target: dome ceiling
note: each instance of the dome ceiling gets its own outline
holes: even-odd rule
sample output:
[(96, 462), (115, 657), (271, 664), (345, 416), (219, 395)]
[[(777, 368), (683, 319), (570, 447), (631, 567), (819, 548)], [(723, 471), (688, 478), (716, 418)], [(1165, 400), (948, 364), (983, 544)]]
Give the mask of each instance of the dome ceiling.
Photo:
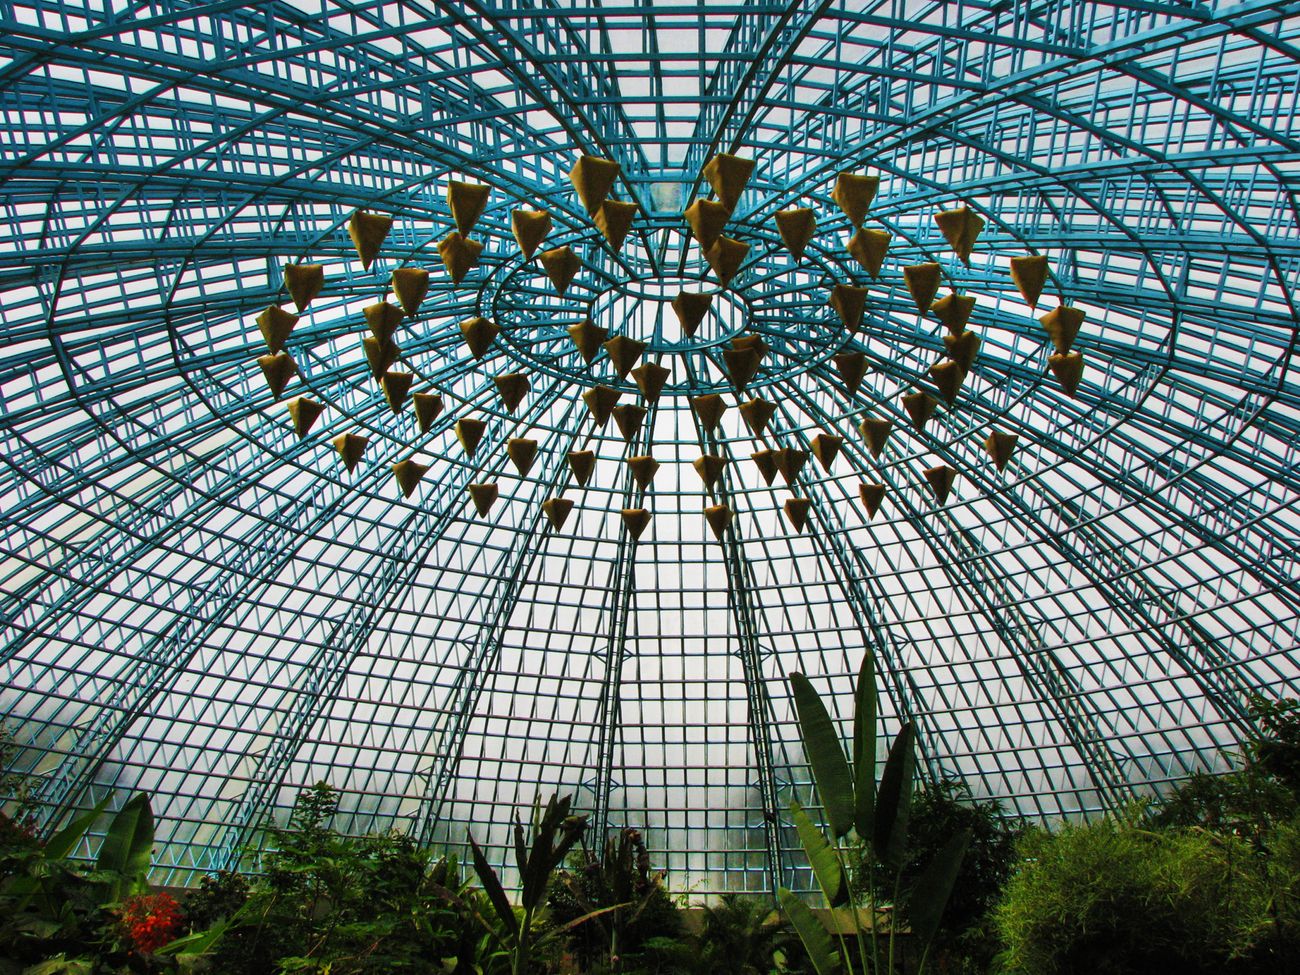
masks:
[[(784, 807), (809, 789), (785, 677), (796, 670), (847, 699), (863, 652), (877, 655), (885, 729), (916, 718), (923, 769), (1043, 819), (1108, 808), (1218, 761), (1248, 727), (1247, 694), (1297, 685), (1299, 393), (1295, 374), (1299, 53), (1289, 5), (980, 4), (264, 4), (115, 12), (58, 2), (16, 6), (0, 54), (2, 124), (0, 471), (3, 712), (51, 810), (130, 788), (155, 794), (162, 881), (229, 865), (301, 788), (323, 778), (341, 790), (345, 829), (401, 829), (433, 843), (505, 842), (504, 824), (536, 795), (567, 791), (603, 825), (639, 825), (678, 889), (766, 889), (798, 867)], [(580, 158), (618, 164), (603, 211), (574, 190)], [(731, 243), (706, 253), (683, 213), (699, 198), (732, 204), (693, 212)], [(844, 175), (880, 177), (865, 216), (846, 203)], [(754, 165), (738, 183), (705, 169), (736, 157)], [(369, 261), (365, 222), (392, 219)], [(293, 329), (264, 341), (268, 305)]]

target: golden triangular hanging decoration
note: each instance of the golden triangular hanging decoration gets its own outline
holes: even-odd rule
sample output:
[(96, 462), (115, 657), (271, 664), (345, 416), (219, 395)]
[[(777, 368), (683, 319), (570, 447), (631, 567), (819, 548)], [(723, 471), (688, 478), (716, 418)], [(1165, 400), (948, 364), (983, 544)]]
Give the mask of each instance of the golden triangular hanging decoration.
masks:
[(364, 269), (368, 269), (378, 254), (383, 242), (391, 228), (393, 220), (390, 216), (357, 210), (350, 219), (348, 226), (349, 235), (360, 258)]
[(323, 290), (324, 278), (324, 266), (317, 264), (286, 264), (283, 269), (284, 282), (290, 296), (299, 312), (305, 311), (312, 301)]
[(811, 242), (816, 226), (816, 219), (814, 211), (808, 208), (796, 208), (778, 211), (775, 215), (775, 219), (781, 239), (793, 258), (797, 261), (801, 260), (807, 246)]

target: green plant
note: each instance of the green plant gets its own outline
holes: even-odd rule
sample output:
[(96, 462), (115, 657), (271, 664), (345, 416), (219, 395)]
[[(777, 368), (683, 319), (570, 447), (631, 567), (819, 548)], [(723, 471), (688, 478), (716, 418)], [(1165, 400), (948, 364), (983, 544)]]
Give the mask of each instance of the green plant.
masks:
[[(1295, 893), (1300, 883), (1300, 863), (1293, 849), (1287, 858), (1260, 859), (1247, 839), (1195, 829), (1148, 830), (1129, 822), (1108, 819), (1047, 833), (1030, 833), (1023, 845), (1024, 862), (1008, 885), (994, 918), (1006, 948), (1002, 961), (1007, 971), (1028, 975), (1133, 975), (1159, 971), (1240, 975), (1294, 970), (1298, 934)], [(1288, 841), (1295, 836), (1295, 827), (1287, 827)], [(1292, 891), (1280, 900), (1278, 890)]]
[(773, 910), (770, 899), (726, 893), (716, 904), (704, 905), (704, 917), (699, 939), (699, 952), (704, 971), (711, 973), (734, 973), (738, 975), (770, 975), (774, 972), (798, 971), (805, 959), (802, 944), (778, 911)]
[[(988, 917), (1016, 863), (1016, 843), (1028, 827), (1021, 819), (1005, 815), (996, 802), (973, 800), (965, 783), (955, 779), (945, 779), (930, 783), (914, 793), (908, 823), (908, 852), (898, 879), (903, 907), (912, 902), (912, 892), (927, 866), (955, 834), (964, 831), (971, 836), (933, 943), (944, 971), (986, 972), (999, 948)], [(886, 887), (887, 870), (884, 864), (876, 863), (871, 871), (864, 862), (856, 864), (855, 881), (861, 887), (871, 875), (877, 882), (876, 897), (884, 900), (892, 894)], [(873, 855), (869, 846), (864, 846), (863, 857)]]
[(602, 858), (582, 850), (573, 869), (559, 871), (548, 893), (547, 902), (553, 922), (569, 927), (569, 946), (580, 963), (587, 969), (599, 961), (604, 970), (617, 973), (638, 967), (648, 942), (657, 939), (673, 939), (681, 937), (682, 927), (678, 912), (663, 887), (660, 876), (651, 870), (649, 854), (638, 830), (629, 828), (608, 839)]
[(553, 795), (543, 810), (539, 803), (535, 808), (531, 825), (531, 844), (527, 839), (521, 822), (517, 818), (514, 827), (514, 851), (521, 884), (521, 910), (518, 916), (509, 901), (498, 877), (471, 833), (470, 838), (474, 867), (493, 911), (500, 922), (499, 926), (487, 924), (481, 915), (476, 915), (507, 961), (511, 975), (526, 975), (530, 971), (534, 954), (550, 940), (594, 917), (627, 906), (616, 904), (580, 917), (561, 927), (540, 933), (537, 923), (552, 875), (582, 835), (586, 825), (585, 817), (570, 816), (571, 797), (558, 799)]
[[(790, 678), (804, 748), (831, 833), (825, 836), (796, 800), (791, 802), (791, 815), (814, 875), (829, 908), (848, 906), (860, 968), (873, 973), (892, 972), (897, 962), (898, 925), (891, 921), (886, 939), (879, 932), (880, 905), (874, 864), (880, 863), (892, 878), (892, 904), (899, 904), (902, 873), (906, 860), (915, 760), (913, 723), (907, 722), (892, 743), (877, 789), (876, 781), (877, 699), (873, 663), (869, 653), (864, 659), (856, 685), (852, 763), (846, 757), (837, 730), (819, 696), (805, 676), (796, 672)], [(907, 907), (912, 935), (920, 951), (918, 970), (924, 972), (932, 943), (971, 835), (963, 830), (949, 837), (912, 885)], [(835, 943), (809, 909), (792, 891), (781, 889), (780, 900), (819, 975), (830, 975), (838, 963), (852, 971), (852, 952), (843, 936)], [(871, 847), (866, 885), (854, 885), (847, 867), (853, 844), (850, 833)], [(869, 921), (863, 926), (858, 907), (865, 906)], [(857, 890), (866, 891), (862, 906)]]

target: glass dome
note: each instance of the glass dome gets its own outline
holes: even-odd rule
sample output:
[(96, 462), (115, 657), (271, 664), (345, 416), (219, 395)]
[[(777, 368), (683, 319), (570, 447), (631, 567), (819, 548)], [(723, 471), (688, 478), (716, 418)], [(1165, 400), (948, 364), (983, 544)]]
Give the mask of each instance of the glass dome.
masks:
[[(0, 49), (3, 187), (0, 404), (4, 718), (48, 820), (106, 795), (149, 790), (159, 816), (156, 880), (179, 883), (229, 865), (316, 780), (338, 788), (345, 830), (397, 830), (456, 848), (470, 830), (500, 850), (515, 811), (552, 792), (571, 793), (598, 827), (640, 826), (673, 888), (705, 892), (801, 883), (786, 804), (810, 792), (785, 676), (804, 671), (850, 715), (849, 687), (865, 652), (878, 661), (884, 730), (914, 717), (925, 776), (955, 776), (1022, 815), (1051, 820), (1111, 808), (1216, 761), (1249, 729), (1248, 694), (1297, 688), (1300, 390), (1296, 377), (1300, 127), (1296, 121), (1299, 26), (1280, 4), (666, 3), (380, 2), (130, 6), (43, 0), (8, 4)], [(725, 221), (712, 264), (745, 254), (724, 286), (682, 215), (697, 198), (726, 201), (696, 213)], [(430, 272), (418, 311), (383, 322), (398, 267)], [(284, 265), (323, 265), (323, 289), (299, 311), (284, 281)], [(459, 248), (450, 201), (482, 254), (455, 285), (442, 255)], [(515, 235), (514, 209), (548, 211), (551, 227), (531, 259)], [(585, 155), (577, 181), (599, 205), (600, 159), (618, 164), (607, 205), (590, 213), (570, 175)], [(715, 295), (693, 334), (672, 304), (683, 292)], [(853, 183), (839, 174), (880, 177), (857, 238)], [(349, 229), (365, 243), (379, 216), (393, 220), (374, 260), (364, 265)], [(817, 225), (799, 260), (797, 220), (777, 213), (808, 207)], [(551, 275), (572, 254), (577, 273), (562, 295)], [(573, 450), (595, 455), (586, 484), (570, 459)], [(477, 357), (464, 332), (491, 339)]]

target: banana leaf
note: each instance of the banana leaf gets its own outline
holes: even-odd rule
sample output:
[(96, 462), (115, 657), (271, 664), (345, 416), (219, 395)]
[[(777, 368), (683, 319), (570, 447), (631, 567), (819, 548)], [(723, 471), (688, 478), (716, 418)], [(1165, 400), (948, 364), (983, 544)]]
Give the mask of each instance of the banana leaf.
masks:
[(841, 864), (829, 843), (796, 800), (790, 803), (790, 811), (805, 853), (829, 905), (835, 908), (848, 901), (848, 885)]
[(923, 950), (927, 949), (938, 930), (941, 918), (950, 896), (971, 839), (970, 830), (962, 830), (952, 836), (933, 858), (918, 879), (908, 899), (907, 913), (912, 933)]
[(902, 867), (906, 852), (915, 758), (914, 748), (915, 736), (914, 722), (905, 724), (892, 744), (881, 779), (874, 816), (872, 842), (876, 858), (895, 869)]
[(817, 975), (833, 975), (839, 967), (840, 958), (835, 950), (828, 932), (802, 901), (788, 889), (780, 888), (779, 897), (783, 909), (803, 944)]
[(105, 796), (93, 809), (76, 819), (50, 838), (44, 846), (43, 855), (46, 860), (58, 860), (68, 856), (103, 812), (109, 801), (110, 796)]
[(810, 683), (802, 673), (791, 673), (790, 680), (805, 750), (813, 775), (819, 798), (835, 839), (842, 837), (852, 828), (855, 808), (853, 782), (838, 733), (825, 707)]
[(878, 706), (873, 657), (869, 650), (864, 656), (857, 683), (855, 703), (853, 764), (856, 802), (854, 822), (859, 837), (866, 839), (873, 835), (877, 734), (876, 727)]
[(135, 879), (147, 873), (151, 862), (154, 837), (154, 823), (148, 793), (139, 793), (127, 801), (116, 814), (101, 845), (96, 864), (98, 870), (111, 871), (119, 875), (119, 880), (115, 886), (114, 899), (119, 899)]

